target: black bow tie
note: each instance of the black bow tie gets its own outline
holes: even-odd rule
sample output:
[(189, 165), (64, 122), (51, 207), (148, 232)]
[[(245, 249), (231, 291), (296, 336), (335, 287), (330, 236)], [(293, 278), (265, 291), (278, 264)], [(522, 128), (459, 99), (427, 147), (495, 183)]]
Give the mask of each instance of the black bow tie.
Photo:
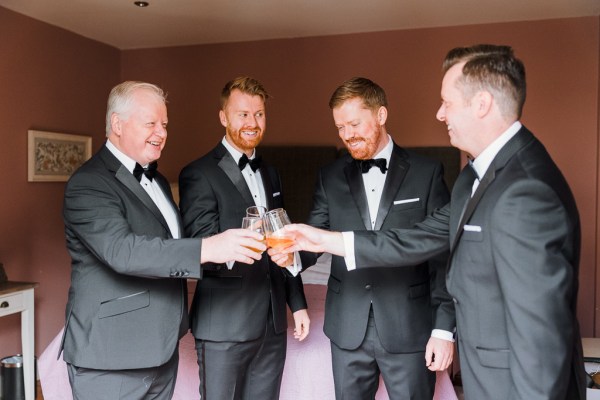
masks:
[(243, 170), (247, 164), (250, 164), (250, 166), (253, 172), (255, 172), (260, 168), (262, 160), (261, 156), (258, 156), (251, 160), (245, 155), (247, 154), (243, 154), (238, 163), (240, 170)]
[(481, 180), (477, 171), (474, 166), (473, 161), (474, 160), (469, 159), (468, 161), (468, 165), (470, 168), (476, 180)]
[(157, 171), (157, 161), (150, 163), (147, 168), (143, 168), (139, 163), (136, 163), (136, 165), (133, 171), (133, 174), (135, 178), (139, 181), (141, 181), (142, 174), (144, 174), (151, 182), (156, 175)]
[(383, 158), (378, 158), (380, 159), (357, 160), (356, 161), (360, 169), (363, 174), (369, 172), (370, 169), (374, 166), (378, 167), (381, 171), (381, 173), (385, 173), (387, 170), (387, 160)]

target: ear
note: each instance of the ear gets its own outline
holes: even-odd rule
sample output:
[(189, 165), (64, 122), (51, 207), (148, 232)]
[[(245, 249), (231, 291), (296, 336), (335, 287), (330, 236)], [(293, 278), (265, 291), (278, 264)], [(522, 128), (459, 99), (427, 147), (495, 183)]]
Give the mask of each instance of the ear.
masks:
[(387, 112), (387, 108), (383, 106), (381, 106), (377, 111), (376, 115), (377, 121), (380, 126), (383, 126), (385, 123), (386, 122), (388, 113)]
[(122, 121), (117, 113), (113, 113), (110, 118), (111, 124), (111, 131), (115, 133), (115, 135), (120, 137), (122, 132), (121, 125)]
[(221, 124), (225, 127), (227, 127), (228, 124), (227, 117), (224, 111), (222, 110), (220, 110), (219, 113), (219, 117)]
[(494, 98), (490, 92), (486, 91), (480, 91), (475, 96), (475, 102), (477, 117), (482, 118), (489, 114), (492, 109), (494, 102)]

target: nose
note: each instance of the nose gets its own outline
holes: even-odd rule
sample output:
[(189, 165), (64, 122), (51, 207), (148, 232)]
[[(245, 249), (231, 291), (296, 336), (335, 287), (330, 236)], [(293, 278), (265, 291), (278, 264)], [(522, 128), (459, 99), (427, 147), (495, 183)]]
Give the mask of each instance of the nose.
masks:
[(343, 140), (347, 140), (352, 138), (355, 136), (353, 128), (350, 126), (345, 126), (344, 128), (340, 130), (340, 136)]
[(246, 125), (247, 125), (252, 128), (257, 126), (257, 120), (255, 115), (250, 114), (246, 119)]
[(445, 120), (445, 111), (443, 103), (438, 110), (436, 114), (436, 119), (437, 119), (442, 122), (446, 121)]
[(161, 124), (157, 124), (156, 126), (157, 126), (155, 130), (155, 134), (163, 138), (167, 136), (167, 131), (166, 127)]

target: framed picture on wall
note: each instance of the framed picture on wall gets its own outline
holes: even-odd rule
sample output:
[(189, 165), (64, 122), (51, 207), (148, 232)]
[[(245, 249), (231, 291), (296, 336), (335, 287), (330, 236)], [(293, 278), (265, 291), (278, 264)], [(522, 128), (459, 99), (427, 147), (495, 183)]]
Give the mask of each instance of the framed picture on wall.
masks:
[(45, 181), (45, 182), (56, 181), (60, 181), (65, 182), (76, 169), (91, 157), (91, 152), (92, 138), (88, 136), (30, 130), (28, 132), (28, 182)]

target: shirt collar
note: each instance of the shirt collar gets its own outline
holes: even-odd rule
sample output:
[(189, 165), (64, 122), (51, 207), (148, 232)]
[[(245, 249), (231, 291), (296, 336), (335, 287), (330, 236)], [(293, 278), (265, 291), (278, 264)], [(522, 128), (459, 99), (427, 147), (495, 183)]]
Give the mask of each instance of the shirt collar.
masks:
[(390, 161), (393, 148), (393, 142), (391, 136), (387, 134), (388, 138), (388, 142), (384, 148), (372, 158), (375, 159), (382, 158), (386, 159), (387, 164), (388, 166)]
[(494, 159), (499, 152), (510, 139), (521, 129), (522, 125), (519, 121), (516, 121), (504, 132), (489, 145), (484, 150), (476, 159), (472, 161), (472, 166), (480, 180), (483, 177)]
[[(223, 136), (222, 143), (224, 146), (232, 156), (236, 163), (238, 163), (240, 158), (242, 157), (243, 153), (234, 148), (226, 139), (227, 138)], [(255, 148), (252, 155), (248, 158), (250, 159), (254, 159), (256, 154)]]
[(126, 155), (122, 152), (109, 140), (106, 141), (106, 147), (132, 174), (136, 164), (136, 161)]

